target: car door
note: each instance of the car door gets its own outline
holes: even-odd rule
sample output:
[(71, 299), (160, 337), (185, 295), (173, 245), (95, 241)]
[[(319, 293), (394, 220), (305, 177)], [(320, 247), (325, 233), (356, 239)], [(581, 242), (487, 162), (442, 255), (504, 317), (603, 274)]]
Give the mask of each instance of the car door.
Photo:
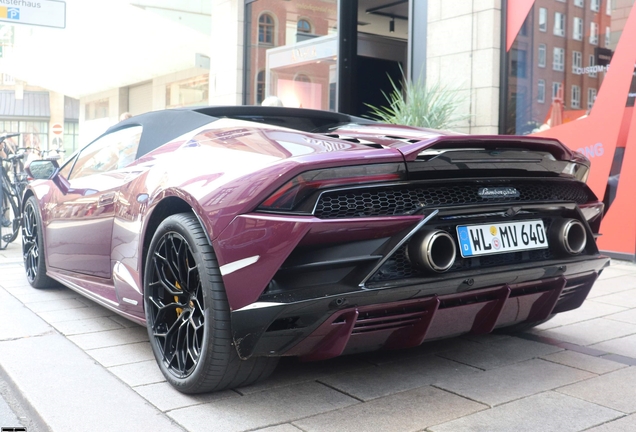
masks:
[(115, 206), (120, 187), (126, 182), (127, 174), (123, 168), (134, 160), (142, 131), (142, 126), (134, 126), (115, 131), (99, 138), (81, 150), (71, 163), (64, 166), (59, 174), (67, 180), (68, 186), (65, 190), (58, 188), (52, 191), (55, 196), (49, 202), (47, 209), (49, 217), (45, 227), (48, 265), (58, 269), (104, 278), (111, 278), (111, 245)]

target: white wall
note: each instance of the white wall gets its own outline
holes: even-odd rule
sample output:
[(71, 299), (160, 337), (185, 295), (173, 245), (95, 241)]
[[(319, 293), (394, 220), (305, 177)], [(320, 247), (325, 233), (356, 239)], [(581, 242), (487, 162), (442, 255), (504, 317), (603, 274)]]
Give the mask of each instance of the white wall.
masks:
[(463, 101), (459, 111), (460, 115), (469, 115), (468, 119), (462, 122), (454, 129), (461, 132), (477, 134), (498, 134), (500, 72), (501, 10), (501, 0), (428, 0), (427, 58), (427, 82), (440, 82), (453, 88), (458, 89)]

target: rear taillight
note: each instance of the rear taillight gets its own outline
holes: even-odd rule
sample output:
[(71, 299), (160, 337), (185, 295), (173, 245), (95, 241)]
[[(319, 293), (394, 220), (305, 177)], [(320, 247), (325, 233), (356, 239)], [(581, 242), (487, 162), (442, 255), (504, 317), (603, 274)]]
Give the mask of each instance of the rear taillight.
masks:
[(364, 165), (322, 169), (304, 172), (285, 184), (272, 194), (258, 208), (264, 210), (293, 211), (306, 198), (315, 192), (330, 188), (375, 183), (392, 182), (404, 180), (406, 171), (404, 164), (379, 164), (375, 165)]

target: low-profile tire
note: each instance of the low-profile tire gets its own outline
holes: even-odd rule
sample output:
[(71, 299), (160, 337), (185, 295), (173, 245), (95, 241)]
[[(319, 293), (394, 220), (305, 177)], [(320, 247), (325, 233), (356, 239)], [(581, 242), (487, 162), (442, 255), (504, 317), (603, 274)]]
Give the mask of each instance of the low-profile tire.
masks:
[(58, 283), (46, 275), (46, 261), (43, 244), (42, 225), (38, 203), (35, 197), (31, 196), (27, 200), (24, 206), (22, 226), (22, 250), (26, 276), (29, 283), (32, 287), (40, 289), (53, 287), (58, 285)]
[(194, 394), (244, 386), (271, 375), (278, 362), (278, 358), (260, 357), (243, 360), (238, 356), (232, 337), (229, 306), (216, 257), (197, 218), (192, 213), (183, 213), (168, 217), (159, 226), (152, 239), (147, 256), (144, 274), (144, 302), (147, 325), (151, 346), (159, 367), (169, 383), (183, 393)]

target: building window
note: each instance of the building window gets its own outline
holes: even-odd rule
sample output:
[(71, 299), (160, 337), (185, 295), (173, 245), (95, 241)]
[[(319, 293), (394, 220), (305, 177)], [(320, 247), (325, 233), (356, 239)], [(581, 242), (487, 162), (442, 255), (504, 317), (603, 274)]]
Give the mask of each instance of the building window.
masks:
[(259, 43), (274, 45), (274, 33), (275, 27), (274, 20), (271, 15), (267, 14), (262, 14), (259, 18), (258, 30), (259, 28), (258, 39)]
[(79, 143), (79, 124), (74, 122), (65, 122), (64, 125), (64, 137), (63, 135), (64, 151), (66, 152), (66, 156), (71, 156), (69, 155), (78, 149)]
[(538, 49), (538, 56), (537, 63), (538, 67), (540, 67), (544, 68), (546, 65), (546, 44), (539, 44)]
[(311, 83), (311, 79), (307, 75), (303, 74), (298, 74), (294, 77), (294, 81), (299, 82), (307, 83)]
[(595, 56), (593, 55), (589, 55), (589, 76), (593, 78), (596, 78), (597, 76), (597, 72), (595, 66)]
[(598, 12), (600, 9), (600, 0), (590, 0), (590, 9), (593, 11)]
[(520, 78), (526, 78), (527, 58), (527, 54), (525, 50), (511, 49), (510, 54), (511, 62), (510, 75)]
[(559, 82), (553, 82), (552, 89), (552, 100), (553, 100), (557, 99), (562, 100), (561, 83)]
[(200, 105), (209, 103), (209, 76), (207, 74), (172, 83), (166, 85), (166, 108), (175, 108), (179, 107)]
[(311, 33), (311, 25), (308, 20), (302, 19), (298, 21), (297, 26), (297, 32), (300, 33)]
[(584, 5), (584, 0), (574, 0), (574, 5), (578, 7), (583, 7)]
[(595, 101), (597, 93), (597, 90), (594, 88), (588, 88), (588, 92), (587, 107), (588, 110), (591, 109)]
[(558, 12), (555, 12), (555, 20), (554, 25), (553, 34), (559, 36), (565, 36), (565, 25), (566, 15), (562, 13)]
[(545, 80), (541, 79), (538, 80), (537, 91), (537, 102), (540, 103), (545, 103)]
[(582, 53), (578, 51), (573, 51), (572, 60), (572, 72), (577, 75), (581, 75), (582, 73)]
[(102, 99), (97, 101), (87, 102), (85, 106), (85, 120), (91, 120), (109, 117), (109, 99)]
[(612, 15), (613, 1), (614, 0), (607, 0), (606, 3), (606, 15), (610, 16)]
[(542, 33), (547, 31), (547, 9), (545, 8), (540, 8), (539, 11), (539, 29)]
[(610, 46), (611, 42), (611, 30), (609, 26), (607, 26), (605, 32), (605, 47), (607, 48)]
[(564, 69), (564, 61), (565, 51), (563, 48), (559, 48), (555, 47), (553, 51), (553, 70), (558, 71), (563, 71)]
[(580, 40), (579, 41), (583, 39), (583, 20), (582, 18), (574, 17), (573, 22), (573, 39), (578, 40)]
[(590, 22), (590, 35), (589, 40), (590, 44), (594, 45), (598, 45), (598, 27), (597, 23), (592, 22), (591, 24)]
[(262, 70), (258, 72), (256, 80), (256, 104), (259, 105), (262, 103), (265, 97), (265, 71)]
[(571, 107), (574, 109), (579, 109), (580, 107), (581, 95), (581, 91), (579, 86), (573, 85), (571, 89)]

